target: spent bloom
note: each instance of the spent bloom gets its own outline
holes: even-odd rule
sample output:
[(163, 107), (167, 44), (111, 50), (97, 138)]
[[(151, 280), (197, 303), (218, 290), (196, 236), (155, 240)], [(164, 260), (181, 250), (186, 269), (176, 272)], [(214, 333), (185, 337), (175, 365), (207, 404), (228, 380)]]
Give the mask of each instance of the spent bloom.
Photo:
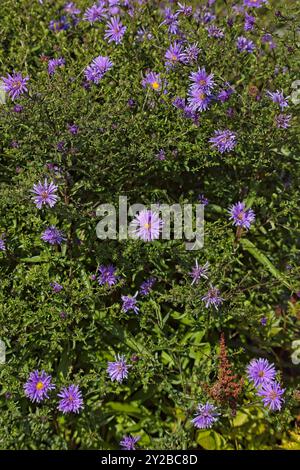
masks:
[(292, 116), (290, 115), (280, 114), (275, 117), (275, 121), (276, 127), (282, 129), (286, 129), (290, 127), (290, 123)]
[(191, 285), (196, 284), (198, 283), (201, 278), (208, 279), (207, 273), (209, 269), (209, 263), (207, 262), (202, 266), (201, 267), (198, 263), (198, 261), (196, 258), (195, 265), (192, 269), (193, 270), (189, 273), (190, 277), (191, 275), (192, 281)]
[(7, 77), (1, 77), (1, 78), (3, 82), (3, 87), (4, 91), (8, 93), (12, 100), (14, 100), (24, 93), (28, 91), (27, 87), (27, 83), (29, 79), (29, 76), (23, 77), (21, 73), (17, 73), (13, 72), (13, 74), (7, 74)]
[(116, 355), (115, 359), (117, 359), (113, 362), (108, 362), (107, 372), (110, 377), (111, 381), (116, 381), (120, 383), (125, 379), (128, 377), (128, 370), (131, 366), (126, 363), (125, 356), (123, 355)]
[(267, 91), (267, 95), (273, 102), (279, 106), (282, 111), (285, 107), (288, 107), (288, 103), (287, 98), (284, 97), (283, 92), (281, 92), (278, 90), (275, 92), (273, 92)]
[(186, 64), (191, 64), (197, 61), (198, 57), (200, 53), (200, 48), (199, 48), (197, 43), (193, 43), (195, 44), (188, 45), (183, 51), (181, 55), (181, 61)]
[(63, 67), (65, 64), (65, 59), (61, 57), (60, 58), (52, 59), (51, 58), (48, 62), (48, 71), (49, 75), (53, 75), (54, 74), (57, 67)]
[(208, 33), (208, 36), (211, 37), (218, 39), (222, 39), (224, 37), (224, 33), (223, 30), (214, 25), (209, 25), (206, 29)]
[(196, 417), (190, 421), (195, 425), (195, 427), (199, 429), (206, 429), (211, 428), (214, 423), (218, 420), (219, 413), (217, 413), (216, 408), (216, 407), (208, 402), (204, 404), (199, 404), (197, 408)]
[(156, 91), (160, 91), (162, 87), (162, 81), (159, 73), (156, 73), (152, 71), (148, 71), (142, 81), (142, 85), (144, 88), (148, 86), (154, 90)]
[(25, 395), (33, 402), (40, 402), (46, 398), (49, 398), (48, 393), (51, 390), (55, 388), (55, 385), (51, 383), (52, 379), (51, 375), (47, 375), (47, 374), (43, 369), (40, 373), (37, 369), (36, 371), (30, 373), (29, 378), (25, 384), (24, 383), (24, 387)]
[(122, 23), (119, 17), (117, 15), (116, 17), (112, 17), (110, 21), (107, 23), (107, 27), (105, 31), (105, 39), (108, 39), (108, 42), (114, 42), (117, 44), (121, 43), (123, 37), (127, 28)]
[(44, 231), (41, 237), (42, 240), (52, 245), (60, 245), (63, 241), (67, 240), (66, 239), (62, 231), (58, 229), (53, 225), (51, 225)]
[(217, 287), (211, 286), (210, 287), (206, 295), (204, 296), (203, 296), (201, 300), (205, 302), (205, 307), (208, 308), (211, 306), (215, 307), (217, 310), (220, 304), (222, 304), (224, 299), (220, 296), (220, 291)]
[(120, 444), (122, 448), (122, 450), (133, 450), (137, 449), (135, 447), (136, 443), (140, 440), (140, 436), (135, 436), (137, 437), (131, 436), (124, 436), (120, 442)]
[(136, 298), (138, 294), (138, 292), (135, 292), (137, 293), (133, 296), (129, 296), (131, 295), (125, 296), (123, 295), (121, 296), (123, 304), (122, 306), (122, 310), (126, 313), (131, 310), (133, 310), (135, 314), (138, 314), (139, 312), (139, 307), (138, 307)]
[(249, 208), (247, 210), (244, 202), (237, 202), (236, 204), (232, 205), (229, 209), (230, 219), (232, 219), (235, 226), (240, 227), (246, 228), (248, 230), (255, 219), (255, 214), (253, 210)]
[(108, 58), (110, 57), (103, 56), (99, 56), (94, 59), (93, 60), (89, 66), (87, 66), (84, 72), (87, 80), (92, 82), (98, 84), (105, 74), (112, 68), (113, 64), (113, 62)]
[(263, 405), (273, 411), (280, 411), (284, 400), (282, 397), (285, 391), (278, 382), (274, 381), (275, 382), (270, 382), (262, 386), (262, 388), (258, 390), (257, 395), (262, 397)]
[(275, 378), (276, 372), (274, 365), (269, 363), (267, 359), (260, 358), (258, 359), (253, 359), (250, 363), (247, 368), (247, 373), (249, 380), (253, 382), (255, 387), (263, 386), (269, 383), (269, 382), (273, 382)]
[(186, 5), (179, 2), (178, 1), (178, 5), (179, 9), (176, 12), (177, 15), (181, 14), (188, 17), (189, 16), (191, 16), (193, 12), (192, 10), (192, 6)]
[(239, 52), (242, 52), (253, 53), (255, 49), (255, 45), (253, 41), (252, 40), (242, 36), (239, 36), (237, 40), (237, 48)]
[(214, 131), (214, 137), (210, 138), (209, 142), (221, 153), (228, 152), (232, 150), (236, 145), (236, 134), (230, 130), (226, 129), (227, 130), (218, 130)]
[(117, 268), (116, 269), (113, 265), (109, 265), (107, 266), (101, 265), (98, 270), (99, 272), (98, 281), (99, 285), (105, 285), (112, 286), (116, 284), (118, 280), (118, 278), (115, 273)]
[(57, 186), (52, 182), (48, 182), (46, 178), (45, 177), (44, 183), (40, 182), (40, 181), (36, 184), (34, 185), (32, 190), (31, 190), (35, 195), (33, 199), (38, 209), (41, 209), (43, 205), (48, 205), (49, 207), (53, 207), (56, 203), (58, 198), (56, 194), (57, 188)]
[(144, 241), (152, 241), (159, 238), (160, 231), (162, 227), (162, 221), (159, 216), (159, 214), (151, 210), (144, 209), (138, 213), (130, 224), (130, 230), (133, 237), (141, 239)]
[(83, 403), (82, 394), (80, 390), (78, 385), (71, 384), (69, 387), (63, 387), (58, 395), (59, 399), (60, 398), (58, 407), (59, 411), (61, 411), (65, 414), (70, 412), (77, 413), (83, 408)]

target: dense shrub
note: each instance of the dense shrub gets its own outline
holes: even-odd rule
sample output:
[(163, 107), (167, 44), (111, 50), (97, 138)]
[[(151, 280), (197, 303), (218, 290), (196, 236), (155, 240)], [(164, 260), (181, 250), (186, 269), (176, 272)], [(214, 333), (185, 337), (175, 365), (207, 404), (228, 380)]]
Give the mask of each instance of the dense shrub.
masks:
[[(1, 448), (24, 449), (115, 449), (125, 435), (141, 436), (136, 446), (152, 449), (270, 449), (280, 446), (297, 448), (297, 417), (299, 413), (299, 393), (297, 389), (297, 354), (291, 345), (299, 336), (299, 154), (298, 127), (299, 32), (297, 20), (297, 2), (282, 0), (259, 1), (260, 8), (242, 7), (251, 1), (192, 1), (192, 14), (175, 2), (140, 1), (98, 2), (106, 8), (106, 15), (91, 23), (83, 18), (92, 1), (77, 0), (75, 6), (62, 0), (6, 0), (1, 3), (1, 65), (4, 87), (0, 109), (1, 136), (0, 185), (1, 338), (6, 346), (6, 362), (0, 366)], [(128, 196), (128, 203), (205, 203), (205, 244), (200, 251), (188, 251), (183, 240), (98, 240), (96, 208), (102, 203), (118, 204), (120, 194)], [(246, 371), (249, 361), (263, 357), (276, 366), (277, 380), (285, 390), (281, 409), (273, 411), (264, 405)], [(214, 86), (204, 90), (209, 108), (201, 112), (203, 97), (196, 95), (196, 109), (186, 106), (192, 73), (203, 67), (213, 76)], [(33, 403), (25, 393), (24, 385), (33, 371), (46, 371), (56, 386), (43, 401)], [(77, 413), (63, 413), (58, 408), (58, 391), (73, 384), (80, 386), (84, 407)], [(33, 199), (32, 187), (45, 180), (58, 186), (56, 204), (38, 208)], [(256, 213), (249, 231), (235, 226), (227, 210), (239, 201)], [(219, 413), (211, 428), (197, 429), (192, 422), (199, 404), (210, 402)], [(112, 382), (106, 368), (116, 355), (123, 355), (129, 366), (127, 379)], [(126, 29), (118, 44), (105, 35), (107, 21), (117, 13)], [(230, 150), (221, 152), (210, 142), (217, 130), (234, 132), (235, 140)], [(20, 96), (9, 96), (8, 74), (29, 78)], [(61, 231), (66, 240), (54, 246), (40, 238), (52, 224)], [(87, 68), (97, 56), (109, 57), (113, 66), (104, 74)], [(218, 309), (202, 300), (212, 285), (218, 287), (222, 300)], [(117, 283), (105, 284), (99, 266), (116, 266)], [(122, 297), (137, 293), (138, 314), (122, 309)], [(207, 276), (192, 284), (191, 273), (196, 261), (201, 266), (210, 263)], [(146, 296), (140, 286), (152, 276), (157, 280)], [(188, 62), (187, 46), (198, 44), (198, 56)], [(182, 50), (171, 52), (165, 57), (166, 52), (176, 41)], [(250, 18), (245, 30), (245, 14), (255, 17), (255, 25)], [(54, 282), (64, 287), (55, 293)]]

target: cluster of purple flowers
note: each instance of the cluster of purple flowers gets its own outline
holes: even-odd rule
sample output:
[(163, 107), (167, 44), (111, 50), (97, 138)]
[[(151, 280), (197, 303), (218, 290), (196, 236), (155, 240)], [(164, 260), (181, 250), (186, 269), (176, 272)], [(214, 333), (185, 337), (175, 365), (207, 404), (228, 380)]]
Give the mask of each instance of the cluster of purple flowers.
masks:
[(112, 68), (113, 64), (109, 57), (103, 56), (99, 56), (94, 59), (88, 67), (87, 66), (84, 72), (87, 81), (92, 82), (96, 84), (98, 84), (100, 81), (108, 71)]
[[(26, 396), (33, 402), (39, 403), (45, 399), (49, 399), (48, 392), (56, 388), (52, 381), (52, 377), (43, 370), (40, 372), (36, 370), (31, 372), (27, 381), (24, 385), (24, 391)], [(60, 399), (58, 405), (58, 409), (64, 413), (72, 413), (70, 412), (78, 413), (83, 407), (82, 393), (77, 385), (72, 384), (67, 387), (63, 387), (57, 395)]]
[(269, 363), (267, 359), (260, 358), (258, 359), (253, 359), (247, 367), (247, 371), (248, 379), (252, 382), (256, 389), (258, 397), (261, 397), (264, 405), (266, 407), (273, 411), (280, 411), (284, 400), (282, 396), (285, 391), (275, 379), (276, 375), (276, 371), (274, 365)]

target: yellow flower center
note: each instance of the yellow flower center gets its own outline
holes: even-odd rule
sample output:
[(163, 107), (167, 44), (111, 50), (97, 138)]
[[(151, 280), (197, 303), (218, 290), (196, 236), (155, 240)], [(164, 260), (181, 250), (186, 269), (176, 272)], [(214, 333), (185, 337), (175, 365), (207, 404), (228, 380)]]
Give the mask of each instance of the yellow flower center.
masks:
[(151, 228), (151, 224), (147, 223), (145, 223), (144, 226), (144, 228), (149, 229)]
[(201, 80), (200, 81), (200, 85), (205, 85), (205, 83), (206, 83), (204, 79), (203, 79)]
[(273, 401), (274, 400), (278, 398), (278, 395), (276, 391), (272, 391), (271, 393), (270, 391), (270, 397)]
[(152, 88), (156, 90), (160, 88), (160, 87), (159, 83), (155, 81), (155, 82), (152, 83)]
[(204, 93), (200, 93), (199, 95), (199, 99), (204, 100), (205, 98), (205, 94)]
[(44, 386), (43, 382), (39, 381), (36, 385), (36, 389), (38, 390), (42, 390), (44, 387)]
[[(263, 377), (264, 375), (264, 371), (259, 371), (258, 374), (259, 377)], [(238, 218), (241, 218), (239, 214)]]

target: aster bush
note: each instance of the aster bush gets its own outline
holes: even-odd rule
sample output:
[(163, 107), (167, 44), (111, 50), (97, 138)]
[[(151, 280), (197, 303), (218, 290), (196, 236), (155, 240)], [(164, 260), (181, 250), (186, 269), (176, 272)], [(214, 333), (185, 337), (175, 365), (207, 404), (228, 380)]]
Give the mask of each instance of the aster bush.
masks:
[[(266, 449), (287, 448), (299, 425), (299, 365), (292, 361), (293, 345), (299, 338), (300, 300), (299, 241), (299, 84), (299, 10), (294, 0), (199, 0), (195, 1), (93, 0), (6, 0), (1, 2), (0, 199), (0, 337), (6, 347), (6, 361), (0, 364), (0, 449)], [(205, 236), (203, 249), (188, 251), (183, 240), (161, 240), (162, 224), (157, 214), (150, 212), (150, 203), (193, 204), (204, 204)], [(118, 206), (119, 196), (127, 195), (129, 203), (142, 203), (149, 208), (132, 220), (135, 237), (128, 240), (100, 240), (96, 235), (97, 207), (104, 202)]]

